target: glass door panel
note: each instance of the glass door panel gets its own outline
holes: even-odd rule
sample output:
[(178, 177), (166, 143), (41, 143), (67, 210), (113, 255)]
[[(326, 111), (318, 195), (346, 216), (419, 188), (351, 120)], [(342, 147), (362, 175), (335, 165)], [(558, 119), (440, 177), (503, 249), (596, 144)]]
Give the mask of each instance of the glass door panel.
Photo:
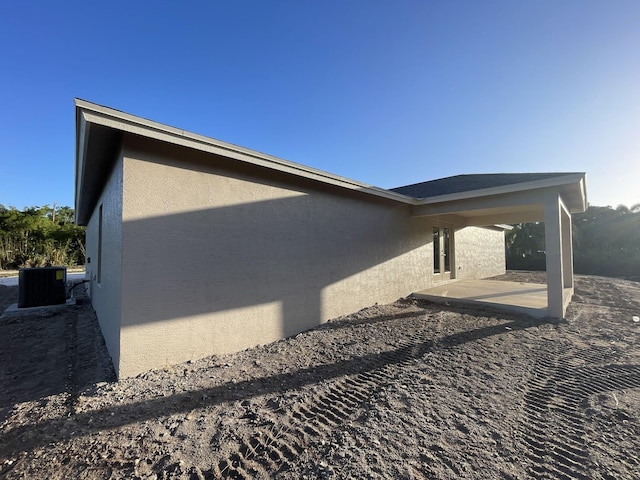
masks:
[(442, 228), (443, 246), (442, 253), (443, 251), (443, 256), (444, 272), (448, 274), (451, 270), (450, 259), (450, 247), (451, 242), (450, 229), (445, 227), (446, 228)]
[(438, 274), (441, 272), (440, 267), (440, 227), (433, 227), (433, 270), (434, 274)]
[(453, 237), (451, 229), (452, 228), (436, 226), (433, 229), (433, 273), (437, 281), (448, 280), (451, 278), (452, 264), (453, 259), (452, 255), (453, 251)]

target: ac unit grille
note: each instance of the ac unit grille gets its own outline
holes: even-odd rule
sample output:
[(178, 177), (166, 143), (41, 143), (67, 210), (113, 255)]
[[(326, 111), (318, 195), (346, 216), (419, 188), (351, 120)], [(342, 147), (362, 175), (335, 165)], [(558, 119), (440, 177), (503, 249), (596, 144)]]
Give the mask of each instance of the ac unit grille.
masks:
[(18, 307), (22, 308), (62, 304), (66, 302), (66, 267), (46, 267), (44, 268), (27, 268), (19, 270), (19, 298)]

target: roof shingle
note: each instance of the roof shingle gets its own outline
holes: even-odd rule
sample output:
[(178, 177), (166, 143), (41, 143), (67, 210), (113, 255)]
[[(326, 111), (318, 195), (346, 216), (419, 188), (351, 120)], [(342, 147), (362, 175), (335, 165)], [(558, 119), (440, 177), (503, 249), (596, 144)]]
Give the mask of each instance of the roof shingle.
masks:
[(458, 175), (424, 182), (388, 189), (394, 192), (418, 199), (429, 198), (444, 195), (477, 190), (504, 186), (541, 180), (568, 175), (576, 175), (576, 173), (570, 172), (554, 173), (510, 173), (488, 174), (472, 174)]

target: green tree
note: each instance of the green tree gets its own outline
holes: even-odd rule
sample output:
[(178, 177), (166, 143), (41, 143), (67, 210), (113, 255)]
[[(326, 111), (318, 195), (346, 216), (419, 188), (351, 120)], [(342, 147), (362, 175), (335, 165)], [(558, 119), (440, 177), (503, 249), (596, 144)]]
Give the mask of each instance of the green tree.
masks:
[[(600, 275), (616, 277), (640, 279), (640, 204), (628, 208), (622, 204), (616, 208), (591, 206), (583, 213), (572, 215), (574, 258), (574, 269), (576, 273)], [(507, 269), (544, 270), (546, 267), (544, 256), (536, 257), (532, 246), (535, 242), (531, 238), (533, 232), (539, 251), (544, 251), (544, 231), (539, 224), (517, 224), (507, 235)]]
[(40, 207), (29, 207), (21, 211), (13, 207), (6, 207), (0, 204), (0, 269), (11, 269), (21, 267), (59, 265), (76, 265), (84, 263), (85, 249), (85, 228), (73, 224), (73, 210), (69, 207), (46, 206)]

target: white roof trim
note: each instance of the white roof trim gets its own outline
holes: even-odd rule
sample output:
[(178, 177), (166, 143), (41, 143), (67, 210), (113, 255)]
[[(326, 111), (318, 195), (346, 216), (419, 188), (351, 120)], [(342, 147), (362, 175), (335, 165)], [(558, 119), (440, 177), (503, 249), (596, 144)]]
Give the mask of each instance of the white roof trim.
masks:
[(415, 199), (410, 197), (313, 168), (204, 136), (176, 128), (82, 100), (75, 99), (76, 108), (81, 110), (82, 127), (88, 123), (100, 125), (124, 132), (135, 134), (202, 151), (217, 154), (252, 164), (337, 186), (401, 202), (407, 204), (416, 204)]
[(586, 191), (584, 183), (584, 174), (558, 174), (558, 176), (540, 180), (467, 191), (420, 199), (415, 198), (336, 175), (317, 169), (204, 136), (132, 115), (127, 113), (79, 99), (75, 99), (77, 123), (76, 128), (76, 177), (76, 212), (77, 212), (85, 178), (85, 155), (91, 125), (96, 125), (161, 141), (219, 155), (246, 163), (263, 167), (331, 185), (415, 206), (435, 204), (553, 187), (571, 186), (577, 184), (582, 197), (583, 211), (586, 206)]
[(520, 191), (530, 190), (581, 183), (584, 177), (583, 174), (578, 173), (576, 174), (559, 174), (558, 176), (534, 181), (511, 184), (501, 186), (460, 192), (419, 199), (417, 201), (417, 205), (424, 205), (448, 202), (473, 198), (512, 193)]

